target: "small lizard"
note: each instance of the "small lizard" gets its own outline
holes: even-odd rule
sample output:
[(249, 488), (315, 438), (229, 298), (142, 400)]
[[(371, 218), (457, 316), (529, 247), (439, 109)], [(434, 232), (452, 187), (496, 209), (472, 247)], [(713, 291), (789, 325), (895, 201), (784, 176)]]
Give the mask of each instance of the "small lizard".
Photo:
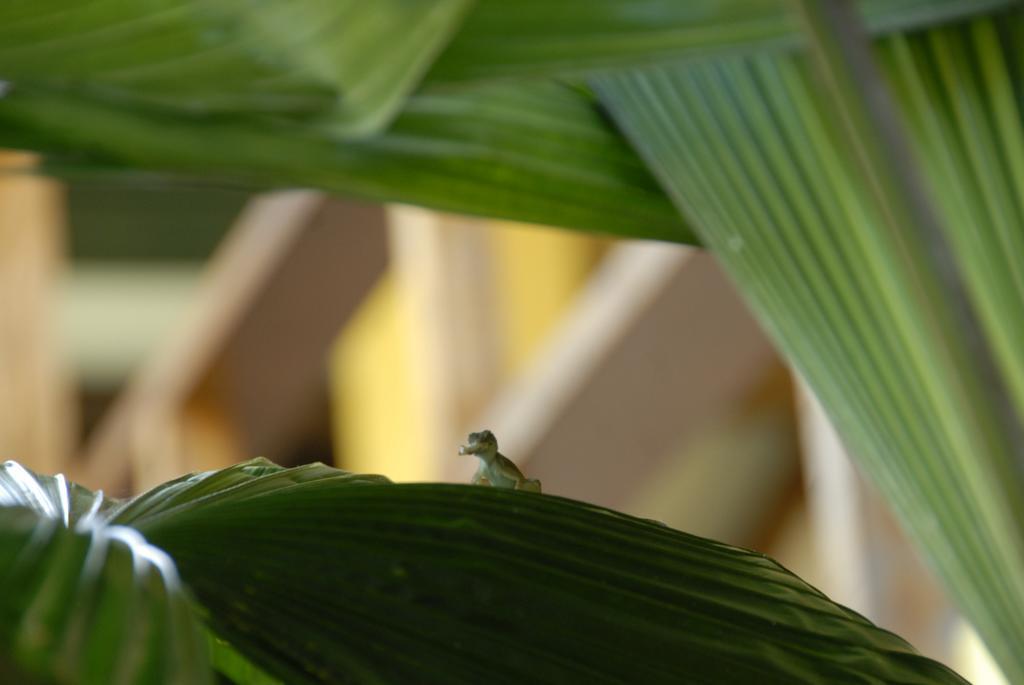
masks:
[(471, 483), (475, 485), (488, 485), (500, 488), (511, 488), (541, 493), (541, 484), (539, 480), (527, 479), (513, 462), (499, 452), (495, 435), (489, 429), (480, 432), (470, 433), (468, 437), (468, 445), (460, 446), (459, 453), (463, 455), (469, 454), (477, 456), (481, 461)]

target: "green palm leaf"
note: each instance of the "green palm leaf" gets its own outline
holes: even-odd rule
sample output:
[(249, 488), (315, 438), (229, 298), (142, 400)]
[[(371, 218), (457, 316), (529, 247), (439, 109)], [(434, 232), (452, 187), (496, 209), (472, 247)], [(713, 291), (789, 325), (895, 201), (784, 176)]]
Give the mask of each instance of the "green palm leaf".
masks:
[[(386, 133), (359, 141), (336, 142), (318, 129), (267, 121), (174, 115), (150, 109), (118, 106), (94, 99), (17, 86), (0, 103), (0, 146), (38, 149), (54, 154), (59, 169), (85, 162), (90, 168), (154, 170), (195, 178), (267, 186), (312, 186), (371, 199), (412, 203), (453, 211), (681, 242), (693, 242), (693, 236), (636, 155), (601, 114), (588, 92), (554, 82), (518, 87), (497, 86), (461, 94), (416, 96)], [(69, 157), (70, 153), (85, 153), (85, 159)]]
[[(403, 201), (456, 211), (684, 242), (696, 240), (585, 89), (523, 78), (587, 75), (677, 205), (728, 267), (782, 347), (819, 393), (851, 446), (892, 502), (1013, 680), (1024, 680), (1024, 661), (1016, 649), (1024, 632), (1024, 484), (1015, 441), (968, 350), (971, 336), (948, 318), (941, 274), (920, 243), (902, 240), (898, 194), (870, 180), (886, 177), (885, 160), (864, 163), (846, 141), (840, 110), (795, 51), (798, 26), (779, 0), (599, 0), (559, 4), (494, 0), (382, 3), (266, 2), (242, 17), (238, 2), (43, 2), (0, 6), (0, 79), (0, 144), (45, 151), (64, 169), (138, 169), (259, 186), (309, 185), (374, 199)], [(516, 603), (492, 605), (482, 634), (512, 617), (514, 666), (614, 675), (620, 645), (647, 656), (653, 640), (701, 660), (687, 676), (723, 678), (750, 668), (784, 683), (811, 673), (840, 681), (865, 668), (890, 681), (921, 669), (940, 680), (949, 676), (846, 612), (788, 601), (818, 595), (756, 557), (569, 503), (508, 493), (351, 482), (315, 468), (294, 481), (264, 463), (187, 479), (127, 504), (110, 503), (57, 481), (38, 480), (45, 495), (0, 486), (0, 503), (34, 507), (50, 519), (122, 517), (171, 547), (223, 637), (277, 674), (314, 682), (319, 677), (407, 677), (443, 649), (456, 655), (454, 676), (479, 678), (483, 644), (474, 636), (464, 587), (512, 588)], [(1024, 363), (1014, 349), (1022, 331), (1024, 174), (1019, 12), (984, 17), (1011, 2), (992, 0), (882, 0), (859, 3), (873, 31), (887, 35), (876, 49), (928, 191), (1016, 414), (1024, 408)], [(644, 639), (631, 642), (580, 633), (602, 648), (602, 672), (539, 650), (530, 632), (544, 610), (535, 597), (562, 597), (558, 619), (593, 623), (593, 604), (611, 598), (614, 616)], [(58, 552), (29, 558), (42, 569), (85, 545), (80, 533), (12, 515), (7, 549), (20, 549), (37, 537)], [(266, 644), (255, 602), (225, 585), (226, 572), (246, 574), (277, 620), (310, 642)], [(289, 537), (279, 520), (263, 520), (262, 505), (284, 516), (295, 497), (296, 558), (336, 583), (322, 586), (266, 557)], [(418, 18), (409, 46), (333, 42), (336, 12), (343, 12), (375, 40)], [(787, 630), (776, 632), (735, 609), (751, 598), (747, 573), (788, 600), (755, 604)], [(841, 615), (842, 630), (818, 644), (828, 663), (797, 648), (812, 637), (788, 629)], [(301, 633), (296, 606), (275, 600), (299, 582), (305, 608), (331, 609), (316, 635)], [(573, 595), (564, 581), (586, 563), (617, 592)], [(412, 641), (421, 650), (387, 665), (366, 636), (374, 629), (391, 645)], [(232, 535), (251, 543), (256, 573), (212, 553), (233, 544)], [(730, 559), (710, 604), (675, 587), (719, 577), (718, 553)], [(2, 651), (0, 670), (39, 669), (43, 652)], [(727, 643), (722, 625), (742, 635), (783, 655), (776, 659)], [(427, 560), (423, 576), (401, 578), (406, 545)], [(583, 649), (564, 627), (543, 636), (573, 655)], [(593, 549), (559, 536), (563, 520), (597, 540)], [(314, 540), (332, 555), (359, 559), (349, 576), (315, 551)], [(437, 605), (401, 604), (380, 587), (431, 597)], [(438, 616), (439, 633), (410, 634), (408, 622)], [(362, 594), (339, 594), (359, 609), (350, 616), (332, 593), (341, 580)], [(343, 636), (361, 646), (323, 656), (320, 648)], [(10, 598), (0, 605), (16, 622), (27, 609)], [(364, 532), (347, 538), (334, 520), (339, 517)], [(271, 31), (285, 16), (301, 29), (295, 33)], [(675, 64), (626, 73), (622, 68), (667, 60)], [(444, 557), (420, 539), (435, 540), (458, 554)], [(864, 659), (843, 660), (843, 639)], [(426, 87), (399, 106), (426, 71)], [(640, 561), (643, 551), (666, 557), (663, 564)], [(366, 505), (367, 517), (349, 509), (349, 497)], [(558, 571), (548, 576), (529, 564), (532, 558)], [(840, 93), (838, 103), (856, 104), (858, 93)], [(391, 534), (401, 548), (374, 547)], [(678, 635), (681, 619), (701, 630)], [(952, 19), (972, 18), (956, 25), (922, 30)], [(324, 543), (315, 533), (320, 525), (334, 536)], [(249, 516), (267, 528), (245, 529)]]
[[(820, 681), (841, 682), (874, 674), (881, 679), (907, 682), (958, 681), (947, 670), (912, 653), (903, 642), (834, 604), (766, 558), (598, 508), (558, 498), (472, 486), (352, 484), (332, 479), (322, 479), (252, 497), (227, 497), (140, 526), (147, 536), (174, 556), (218, 632), (286, 682), (575, 682), (585, 678), (602, 682), (719, 682), (757, 677), (767, 682), (797, 682), (815, 672)], [(230, 542), (232, 554), (216, 554)], [(875, 658), (886, 664), (875, 672)]]
[[(835, 604), (766, 557), (579, 502), (530, 493), (460, 485), (394, 485), (377, 476), (357, 476), (319, 465), (286, 470), (258, 459), (228, 469), (185, 477), (93, 514), (88, 534), (17, 508), (0, 509), (0, 559), (18, 559), (11, 571), (0, 565), (8, 590), (0, 611), (28, 618), (34, 635), (49, 635), (50, 625), (72, 625), (62, 633), (86, 642), (62, 638), (61, 646), (25, 652), (18, 639), (0, 632), (0, 655), (33, 665), (59, 663), (55, 676), (109, 668), (109, 652), (91, 650), (120, 642), (141, 663), (192, 665), (195, 655), (179, 649), (193, 644), (188, 612), (170, 591), (155, 605), (148, 590), (165, 588), (175, 564), (216, 636), (210, 639), (214, 662), (225, 676), (292, 683), (621, 682), (836, 682), (964, 683), (961, 678), (858, 615)], [(87, 582), (94, 537), (112, 540), (100, 602), (81, 604), (70, 600)], [(142, 640), (117, 632), (106, 619), (131, 609), (150, 619), (181, 621)], [(169, 646), (160, 659), (139, 657), (140, 642), (156, 650), (157, 636)], [(154, 564), (139, 579), (138, 546)], [(135, 573), (135, 584), (126, 589), (113, 584)], [(115, 543), (132, 540), (130, 550)]]
[(0, 586), (0, 674), (11, 678), (3, 682), (75, 683), (94, 684), (155, 682), (186, 685), (211, 682), (200, 634), (173, 562), (165, 553), (147, 543), (134, 528), (103, 525), (103, 515), (116, 504), (74, 485), (68, 486), (62, 477), (37, 477), (11, 461), (0, 466)]
[[(479, 0), (463, 26), (426, 77), (427, 86), (446, 86), (499, 79), (588, 74), (622, 67), (744, 53), (761, 53), (795, 48), (801, 28), (790, 11), (791, 0), (560, 0), (556, 6), (544, 0)], [(858, 4), (872, 33), (884, 33), (943, 22), (959, 17), (976, 15), (1012, 5), (1012, 0), (859, 0)]]
[[(248, 2), (244, 0), (152, 0), (142, 3), (119, 0), (73, 4), (62, 0), (5, 3), (0, 9), (0, 79), (49, 87), (70, 94), (98, 96), (127, 107), (151, 105), (182, 114), (195, 113), (272, 116), (319, 126), (334, 136), (374, 131), (386, 125), (458, 25), (471, 0), (377, 0), (371, 4), (354, 0), (290, 0), (286, 2)], [(400, 32), (402, 41), (392, 40)]]
[[(737, 59), (602, 79), (601, 95), (706, 242), (714, 248), (790, 358), (813, 385), (856, 454), (895, 507), (1014, 682), (1024, 678), (1019, 642), (1024, 633), (1024, 479), (1013, 459), (1013, 439), (992, 419), (1000, 411), (966, 354), (968, 332), (951, 326), (936, 269), (920, 250), (907, 257), (861, 171), (831, 103), (799, 55)], [(1017, 58), (1013, 42), (999, 39), (994, 18), (906, 37), (898, 35), (878, 43), (878, 53), (899, 102), (932, 199), (942, 211), (946, 231), (1011, 390), (1020, 399), (1019, 360), (1006, 342), (1020, 324), (1023, 291), (1014, 279), (1021, 266), (1021, 252), (1005, 247), (1019, 241), (1019, 195), (1008, 188), (1024, 154), (1015, 82), (1006, 77)], [(1009, 30), (1019, 30), (1021, 18), (1017, 12), (997, 19)], [(997, 146), (993, 137), (997, 124), (1006, 135)]]
[[(0, 6), (0, 80), (10, 81), (10, 93), (0, 99), (0, 145), (36, 149), (61, 158), (50, 169), (93, 168), (148, 170), (260, 186), (311, 186), (376, 200), (408, 202), (451, 211), (681, 242), (695, 241), (643, 168), (583, 92), (549, 83), (513, 84), (461, 91), (441, 89), (401, 102), (454, 34), (454, 42), (430, 73), (434, 85), (497, 77), (578, 74), (641, 62), (792, 46), (796, 28), (780, 0), (678, 3), (673, 0), (574, 0), (553, 13), (551, 3), (480, 0), (466, 16), (469, 0), (388, 0), (374, 3), (319, 0), (249, 3), (239, 0), (69, 3), (65, 0), (45, 0)], [(1006, 4), (1009, 0), (873, 0), (863, 3), (876, 31), (929, 23)], [(387, 132), (363, 140), (339, 142), (353, 133), (379, 132), (402, 108), (402, 115)]]

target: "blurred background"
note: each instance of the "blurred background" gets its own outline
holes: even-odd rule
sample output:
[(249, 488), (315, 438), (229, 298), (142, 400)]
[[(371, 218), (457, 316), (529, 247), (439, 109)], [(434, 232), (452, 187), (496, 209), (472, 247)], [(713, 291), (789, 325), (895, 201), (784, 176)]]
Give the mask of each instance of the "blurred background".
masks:
[[(169, 185), (144, 177), (58, 181), (21, 174), (2, 174), (0, 182), (0, 454), (44, 473), (63, 472), (88, 487), (124, 497), (189, 471), (219, 468), (259, 455), (288, 466), (315, 461), (404, 481), (468, 481), (476, 462), (457, 453), (468, 431), (489, 428), (497, 435), (501, 450), (551, 494), (592, 502), (768, 554), (837, 600), (906, 638), (924, 653), (949, 664), (975, 683), (1001, 683), (982, 648), (941, 591), (879, 499), (854, 469), (817, 404), (779, 357), (709, 254), (675, 245), (615, 240), (585, 234), (448, 215), (402, 206), (375, 206), (301, 190), (257, 195), (238, 189)], [(20, 167), (32, 160), (20, 153), (0, 153), (0, 166)]]

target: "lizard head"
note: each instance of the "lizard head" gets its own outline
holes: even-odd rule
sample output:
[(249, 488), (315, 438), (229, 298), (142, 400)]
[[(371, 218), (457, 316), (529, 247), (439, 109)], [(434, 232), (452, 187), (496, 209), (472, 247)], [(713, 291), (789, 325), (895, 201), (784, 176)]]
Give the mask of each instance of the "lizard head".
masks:
[(468, 437), (468, 444), (460, 447), (459, 453), (463, 455), (476, 455), (493, 454), (497, 452), (497, 442), (493, 433), (487, 429), (479, 432), (470, 433)]

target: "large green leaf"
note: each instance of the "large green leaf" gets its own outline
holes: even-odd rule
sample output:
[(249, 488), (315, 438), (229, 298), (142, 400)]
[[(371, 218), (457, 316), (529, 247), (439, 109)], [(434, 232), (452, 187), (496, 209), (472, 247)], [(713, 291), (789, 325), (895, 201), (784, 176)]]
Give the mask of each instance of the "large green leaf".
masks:
[[(115, 683), (162, 683), (187, 685), (211, 682), (200, 632), (173, 562), (165, 553), (149, 544), (131, 527), (103, 525), (102, 517), (114, 504), (77, 486), (68, 486), (62, 477), (38, 477), (11, 461), (0, 466), (0, 615), (0, 675), (12, 678), (2, 681), (100, 685)], [(22, 680), (15, 672), (36, 680)]]
[[(678, 204), (730, 271), (782, 348), (818, 393), (853, 451), (887, 495), (969, 617), (978, 628), (1012, 682), (1024, 682), (1024, 497), (1024, 475), (1014, 459), (1014, 437), (995, 420), (1001, 408), (966, 352), (968, 331), (951, 325), (939, 269), (922, 248), (909, 249), (871, 183), (885, 174), (876, 167), (866, 174), (841, 122), (844, 103), (822, 88), (801, 56), (739, 58), (602, 78), (598, 86), (604, 100)], [(908, 36), (894, 36), (878, 43), (877, 52), (898, 102), (930, 199), (934, 203), (1002, 372), (1020, 409), (1022, 385), (1015, 333), (1022, 324), (1021, 250), (1021, 167), (1024, 154), (1019, 57), (1019, 12)]]
[[(223, 470), (185, 476), (127, 501), (75, 507), (60, 478), (39, 477), (13, 465), (0, 474), (0, 493), (14, 493), (0, 512), (0, 574), (6, 591), (0, 604), (0, 670), (13, 653), (17, 665), (66, 682), (106, 682), (113, 668), (167, 668), (165, 672), (139, 671), (123, 682), (203, 682), (204, 672), (186, 670), (197, 664), (194, 626), (176, 588), (175, 563), (194, 593), (212, 629), (207, 643), (221, 677), (232, 682), (357, 683), (602, 682), (838, 682), (964, 683), (962, 679), (856, 614), (837, 605), (764, 556), (670, 530), (663, 526), (571, 500), (523, 492), (457, 485), (393, 485), (382, 477), (353, 475), (318, 464), (287, 470), (260, 459)], [(62, 514), (41, 516), (19, 505), (46, 500), (79, 521), (75, 529), (64, 528)], [(104, 501), (80, 489), (80, 503)], [(115, 667), (109, 645), (122, 646)]]
[(0, 4), (0, 79), (54, 88), (71, 93), (101, 95), (128, 108), (149, 103), (178, 113), (257, 114), (317, 124), (334, 135), (358, 133), (383, 127), (456, 29), (471, 0), (299, 0), (252, 2), (248, 0), (108, 0), (84, 3), (61, 0), (34, 0)]
[(89, 162), (114, 168), (145, 169), (264, 185), (307, 185), (373, 199), (414, 203), (447, 210), (642, 237), (689, 242), (694, 238), (641, 162), (597, 109), (590, 93), (557, 83), (539, 83), (527, 86), (492, 87), (462, 94), (417, 96), (408, 102), (402, 115), (386, 133), (365, 140), (337, 142), (318, 129), (263, 121), (170, 115), (158, 110), (126, 107), (52, 91), (15, 87), (0, 102), (0, 145), (35, 149), (60, 155), (85, 153)]
[[(66, 0), (9, 2), (0, 7), (0, 79), (104, 95), (128, 104), (145, 102), (183, 111), (254, 113), (328, 121), (340, 132), (376, 129), (383, 125), (454, 34), (454, 42), (431, 71), (431, 80), (441, 83), (500, 78), (574, 73), (638, 63), (793, 45), (797, 27), (785, 10), (786, 0), (563, 0), (556, 6), (542, 0), (286, 0), (150, 0), (144, 3), (122, 0), (81, 3)], [(1009, 0), (862, 0), (863, 7), (873, 28), (880, 31), (938, 21), (1009, 4)]]
[[(626, 66), (735, 53), (763, 52), (795, 47), (799, 33), (799, 24), (788, 11), (791, 0), (560, 0), (556, 4), (546, 0), (479, 0), (461, 30), (428, 74), (427, 84), (440, 85), (505, 78), (578, 74)], [(870, 28), (877, 33), (927, 25), (1011, 5), (1013, 0), (859, 0)]]
[[(193, 178), (270, 186), (308, 185), (376, 200), (408, 202), (446, 210), (689, 243), (694, 238), (584, 92), (547, 82), (414, 97), (392, 130), (358, 143), (338, 143), (344, 133), (377, 130), (395, 114), (404, 96), (458, 27), (469, 0), (387, 0), (383, 2), (194, 0), (72, 2), (45, 0), (0, 6), (0, 78), (11, 82), (9, 95), (0, 101), (0, 144), (61, 155), (61, 168), (69, 170), (69, 155), (85, 165), (183, 174)], [(492, 77), (574, 74), (626, 64), (792, 44), (793, 24), (776, 0), (702, 0), (690, 4), (664, 0), (579, 0), (557, 3), (481, 1), (431, 74), (435, 84)], [(1008, 0), (871, 0), (865, 3), (876, 30), (933, 22), (1003, 4)]]
[[(765, 557), (578, 502), (521, 492), (457, 485), (397, 485), (314, 466), (303, 471), (277, 470), (263, 462), (176, 481), (175, 485), (141, 496), (150, 503), (128, 518), (150, 539), (173, 556), (217, 633), (266, 670), (288, 683), (635, 682), (856, 682), (963, 683), (947, 669), (915, 653), (906, 643), (837, 605)], [(168, 497), (174, 504), (152, 506)]]

